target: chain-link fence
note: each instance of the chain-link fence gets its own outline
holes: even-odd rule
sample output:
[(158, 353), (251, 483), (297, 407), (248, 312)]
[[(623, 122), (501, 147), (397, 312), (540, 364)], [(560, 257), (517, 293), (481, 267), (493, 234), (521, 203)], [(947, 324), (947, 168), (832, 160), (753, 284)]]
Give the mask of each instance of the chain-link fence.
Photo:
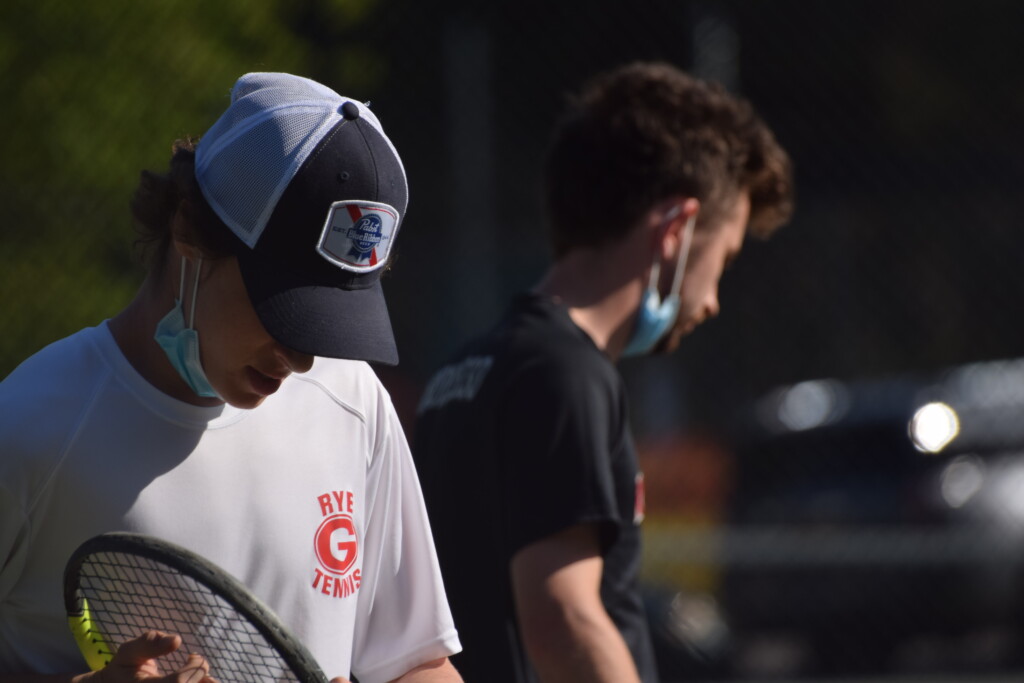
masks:
[[(245, 70), (288, 70), (312, 76), (349, 95), (370, 100), (407, 164), (411, 208), (386, 286), (402, 359), (398, 370), (380, 370), (406, 419), (426, 377), (460, 341), (494, 321), (508, 296), (539, 278), (547, 259), (536, 181), (544, 144), (565, 92), (596, 71), (633, 59), (664, 59), (716, 80), (751, 99), (796, 160), (799, 211), (792, 223), (767, 243), (752, 243), (722, 284), (723, 314), (690, 337), (675, 358), (632, 361), (624, 365), (650, 488), (647, 586), (667, 679), (722, 680), (815, 675), (1007, 672), (1021, 665), (1020, 563), (1016, 456), (1024, 437), (1014, 433), (1023, 386), (1007, 368), (964, 364), (1015, 358), (1022, 350), (1016, 307), (1024, 298), (1021, 179), (1024, 142), (1024, 57), (1018, 36), (1024, 5), (1014, 0), (710, 0), (450, 2), (400, 0), (132, 1), (11, 0), (0, 6), (0, 119), (7, 131), (0, 173), (0, 376), (43, 344), (111, 315), (128, 301), (141, 275), (132, 260), (127, 203), (140, 169), (165, 167), (173, 138), (201, 132), (223, 108), (231, 82)], [(907, 437), (910, 419), (928, 401), (953, 406), (963, 431), (946, 450), (925, 456)], [(975, 381), (971, 403), (949, 383), (972, 372), (1010, 379)], [(993, 443), (963, 440), (968, 430), (1004, 434)]]

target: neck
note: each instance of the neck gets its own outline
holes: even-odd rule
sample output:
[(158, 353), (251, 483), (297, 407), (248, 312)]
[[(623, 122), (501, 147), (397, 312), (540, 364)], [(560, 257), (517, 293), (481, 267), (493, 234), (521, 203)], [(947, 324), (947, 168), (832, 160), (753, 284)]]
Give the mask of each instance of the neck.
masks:
[(643, 292), (642, 277), (643, 265), (634, 264), (621, 250), (603, 249), (579, 249), (572, 251), (553, 264), (535, 290), (567, 306), (570, 317), (593, 341), (597, 347), (606, 353), (613, 361), (617, 361), (627, 341)]
[(109, 327), (116, 342), (128, 361), (139, 374), (159, 390), (172, 397), (191, 404), (205, 406), (220, 405), (222, 400), (198, 397), (177, 373), (153, 337), (158, 323), (175, 305), (176, 286), (170, 286), (167, 280), (177, 278), (178, 268), (165, 268), (162, 272), (168, 276), (159, 278), (152, 274), (148, 276), (128, 306), (110, 320)]

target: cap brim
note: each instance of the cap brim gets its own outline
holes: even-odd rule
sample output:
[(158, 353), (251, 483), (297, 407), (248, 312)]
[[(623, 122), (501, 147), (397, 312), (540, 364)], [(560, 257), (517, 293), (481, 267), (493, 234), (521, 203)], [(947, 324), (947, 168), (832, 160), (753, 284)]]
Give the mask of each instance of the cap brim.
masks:
[(256, 313), (268, 333), (281, 344), (296, 351), (317, 356), (369, 361), (393, 365), (398, 364), (398, 353), (381, 284), (377, 279), (364, 288), (346, 289), (324, 285), (301, 285), (290, 287), (283, 283), (272, 284), (266, 280), (270, 274), (251, 267), (244, 256), (239, 259), (240, 268)]

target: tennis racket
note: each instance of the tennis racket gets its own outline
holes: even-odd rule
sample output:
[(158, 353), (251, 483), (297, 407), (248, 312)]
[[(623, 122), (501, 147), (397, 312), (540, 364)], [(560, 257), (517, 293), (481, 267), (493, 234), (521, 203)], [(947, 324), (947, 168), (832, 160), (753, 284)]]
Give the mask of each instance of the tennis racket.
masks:
[(210, 665), (209, 674), (223, 683), (287, 682), (324, 683), (328, 681), (311, 655), (278, 619), (276, 615), (235, 578), (206, 559), (172, 543), (137, 534), (117, 532), (99, 535), (83, 543), (70, 557), (64, 572), (64, 599), (70, 627), (90, 669), (97, 670), (107, 665), (120, 645), (152, 629), (182, 636), (182, 647), (160, 659), (175, 670), (185, 665), (189, 653), (201, 654)]

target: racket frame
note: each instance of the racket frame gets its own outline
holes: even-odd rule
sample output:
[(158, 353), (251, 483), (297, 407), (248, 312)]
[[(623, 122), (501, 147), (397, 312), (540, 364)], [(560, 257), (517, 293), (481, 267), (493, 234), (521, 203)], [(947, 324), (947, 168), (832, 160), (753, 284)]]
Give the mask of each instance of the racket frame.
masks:
[(88, 539), (75, 550), (66, 564), (63, 580), (64, 605), (73, 634), (90, 668), (97, 670), (108, 664), (116, 650), (92, 624), (87, 597), (81, 593), (80, 570), (90, 556), (105, 553), (115, 553), (135, 555), (167, 566), (205, 586), (226, 602), (257, 630), (276, 651), (301, 683), (327, 683), (327, 679), (310, 653), (270, 609), (243, 584), (224, 570), (205, 558), (176, 544), (146, 535), (127, 532), (108, 532)]

